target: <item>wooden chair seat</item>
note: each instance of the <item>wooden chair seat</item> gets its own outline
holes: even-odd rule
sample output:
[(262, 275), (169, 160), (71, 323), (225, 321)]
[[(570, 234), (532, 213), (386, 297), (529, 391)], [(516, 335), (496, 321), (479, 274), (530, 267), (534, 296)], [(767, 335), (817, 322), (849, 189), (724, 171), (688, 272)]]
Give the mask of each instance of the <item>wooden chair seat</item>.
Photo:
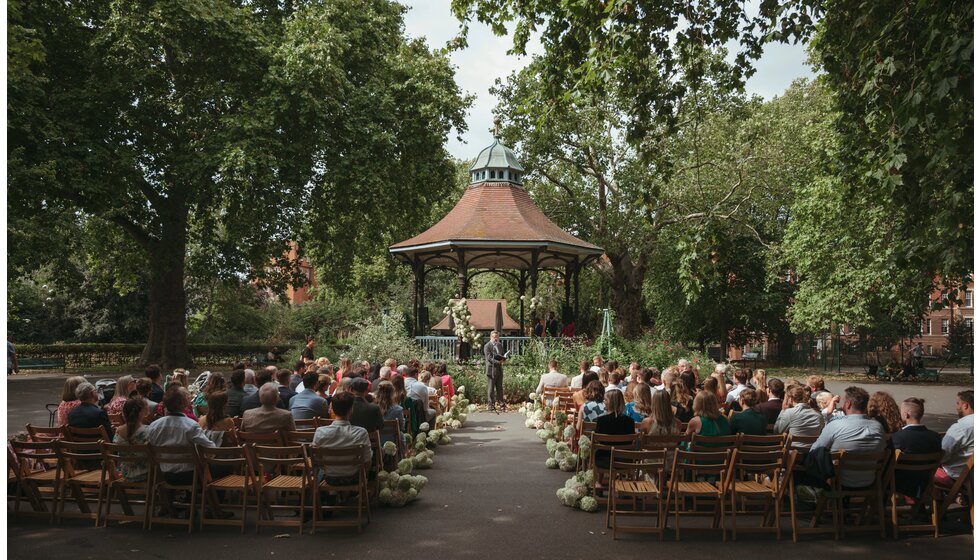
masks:
[(768, 484), (755, 481), (735, 481), (732, 488), (734, 492), (740, 495), (771, 495), (775, 489)]
[(245, 485), (246, 477), (243, 475), (232, 474), (234, 475), (228, 475), (212, 482), (208, 485), (216, 489), (240, 489)]
[(657, 484), (652, 481), (641, 481), (617, 480), (614, 483), (616, 493), (626, 495), (645, 495), (656, 496), (661, 494)]
[(100, 482), (102, 472), (100, 468), (99, 470), (76, 471), (75, 476), (67, 477), (65, 481), (91, 484), (95, 484)]
[(707, 482), (678, 482), (675, 489), (682, 494), (689, 495), (718, 496), (724, 492), (724, 489), (713, 483)]
[(54, 481), (56, 477), (57, 472), (54, 470), (48, 470), (44, 471), (36, 471), (24, 477), (29, 480), (36, 481)]
[(303, 488), (303, 476), (289, 475), (279, 475), (274, 478), (264, 483), (263, 488), (286, 489), (291, 489), (295, 490)]

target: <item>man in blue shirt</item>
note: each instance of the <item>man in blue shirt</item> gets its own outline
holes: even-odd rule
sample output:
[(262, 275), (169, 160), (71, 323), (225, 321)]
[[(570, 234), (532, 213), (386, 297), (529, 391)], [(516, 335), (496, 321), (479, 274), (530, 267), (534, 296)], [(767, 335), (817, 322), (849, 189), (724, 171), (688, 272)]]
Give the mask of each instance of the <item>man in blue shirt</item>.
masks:
[(290, 399), (289, 407), (294, 419), (299, 420), (311, 419), (315, 417), (328, 418), (329, 404), (327, 400), (321, 397), (313, 390), (319, 375), (315, 372), (308, 372), (304, 375), (302, 384), (296, 388), (304, 388)]
[[(843, 403), (844, 418), (827, 425), (811, 448), (811, 452), (820, 448), (828, 448), (832, 452), (841, 450), (862, 453), (877, 453), (883, 451), (886, 445), (886, 438), (881, 424), (866, 415), (869, 398), (867, 391), (855, 386), (846, 388)], [(852, 471), (844, 470), (840, 473), (841, 485), (850, 488), (864, 488), (873, 484), (875, 473), (870, 471)]]

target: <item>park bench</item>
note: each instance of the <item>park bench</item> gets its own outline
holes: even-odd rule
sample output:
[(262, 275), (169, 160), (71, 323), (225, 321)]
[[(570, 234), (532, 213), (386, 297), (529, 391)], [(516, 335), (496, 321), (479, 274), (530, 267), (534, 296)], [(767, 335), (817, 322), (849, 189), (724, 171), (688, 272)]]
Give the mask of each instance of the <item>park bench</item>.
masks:
[(65, 372), (66, 366), (66, 360), (61, 357), (46, 357), (42, 358), (22, 358), (18, 359), (18, 365), (19, 369), (28, 369), (47, 370), (60, 369)]
[(928, 368), (916, 368), (914, 377), (907, 379), (903, 378), (900, 372), (895, 375), (890, 374), (884, 366), (868, 365), (866, 371), (866, 376), (870, 379), (878, 381), (929, 381), (938, 382), (939, 378), (939, 370)]
[(917, 368), (916, 371), (916, 379), (923, 381), (931, 381), (938, 382), (939, 378), (939, 369)]

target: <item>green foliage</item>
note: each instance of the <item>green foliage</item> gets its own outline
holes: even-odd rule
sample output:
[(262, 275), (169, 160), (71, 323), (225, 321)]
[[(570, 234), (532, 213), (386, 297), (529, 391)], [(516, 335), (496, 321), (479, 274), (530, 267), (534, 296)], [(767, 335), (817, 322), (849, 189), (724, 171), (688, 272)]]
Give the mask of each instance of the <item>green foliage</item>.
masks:
[(386, 315), (381, 315), (380, 322), (363, 324), (358, 330), (342, 341), (348, 348), (342, 352), (341, 357), (349, 357), (355, 360), (365, 360), (375, 363), (380, 363), (389, 358), (394, 358), (400, 363), (406, 363), (411, 359), (426, 360), (428, 358), (424, 350), (415, 344), (414, 340), (409, 337), (400, 317), (393, 317)]
[(949, 327), (949, 336), (947, 348), (949, 355), (949, 359), (953, 360), (970, 356), (972, 350), (973, 334), (973, 330), (967, 325), (966, 321), (961, 315), (957, 315), (953, 319)]

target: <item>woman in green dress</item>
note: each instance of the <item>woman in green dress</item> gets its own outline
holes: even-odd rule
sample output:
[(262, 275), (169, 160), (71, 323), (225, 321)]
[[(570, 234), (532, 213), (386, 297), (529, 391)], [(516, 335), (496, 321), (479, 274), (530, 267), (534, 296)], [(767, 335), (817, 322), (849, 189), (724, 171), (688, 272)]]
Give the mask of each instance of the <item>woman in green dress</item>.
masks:
[(695, 397), (693, 406), (694, 416), (688, 423), (686, 433), (687, 437), (693, 434), (708, 437), (727, 436), (732, 434), (728, 419), (721, 412), (717, 397), (713, 392), (705, 391), (699, 391)]

